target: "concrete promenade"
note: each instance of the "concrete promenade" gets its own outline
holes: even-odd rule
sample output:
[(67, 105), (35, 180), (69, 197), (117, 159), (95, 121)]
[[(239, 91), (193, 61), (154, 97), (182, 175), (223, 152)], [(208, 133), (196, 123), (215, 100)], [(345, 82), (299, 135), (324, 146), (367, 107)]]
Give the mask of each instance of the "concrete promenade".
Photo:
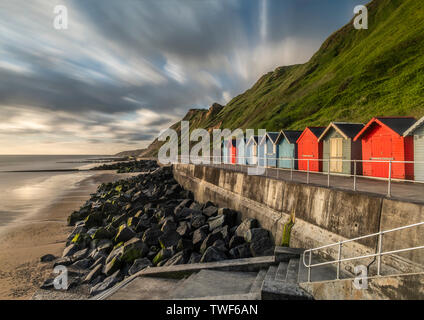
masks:
[[(419, 203), (424, 203), (424, 183), (420, 183), (405, 181), (391, 181), (390, 194), (389, 198)], [(354, 191), (354, 177), (344, 176), (331, 174), (329, 178), (327, 173), (323, 173), (309, 172), (309, 184), (334, 188)], [(377, 179), (358, 176), (356, 178), (356, 191), (379, 195), (380, 196), (388, 196), (389, 187), (387, 179)], [(259, 175), (275, 179), (289, 181), (304, 183), (308, 183), (308, 173), (303, 171), (293, 171), (293, 173), (288, 169), (265, 168), (265, 173)], [(244, 165), (222, 164), (210, 164), (209, 166), (221, 168), (227, 170), (238, 172), (247, 173), (249, 166)]]

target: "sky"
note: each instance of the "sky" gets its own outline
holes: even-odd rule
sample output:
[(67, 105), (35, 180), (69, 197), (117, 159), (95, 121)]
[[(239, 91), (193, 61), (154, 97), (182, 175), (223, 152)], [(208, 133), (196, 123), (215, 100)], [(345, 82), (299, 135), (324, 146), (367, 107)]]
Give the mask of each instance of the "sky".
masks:
[[(353, 0), (106, 0), (0, 0), (0, 154), (112, 154), (121, 151), (146, 147), (160, 132), (180, 120), (190, 108), (208, 108), (214, 101), (225, 105), (235, 96), (248, 89), (263, 75), (279, 66), (304, 63), (317, 51), (323, 40), (352, 19), (354, 7), (368, 1)], [(61, 4), (67, 8), (68, 29), (54, 29), (55, 12), (54, 7)]]

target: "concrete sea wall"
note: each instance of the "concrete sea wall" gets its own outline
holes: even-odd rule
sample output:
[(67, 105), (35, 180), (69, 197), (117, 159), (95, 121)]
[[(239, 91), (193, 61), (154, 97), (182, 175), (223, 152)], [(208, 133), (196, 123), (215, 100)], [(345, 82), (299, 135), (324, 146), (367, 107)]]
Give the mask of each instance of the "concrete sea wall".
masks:
[[(424, 221), (424, 205), (389, 199), (381, 196), (274, 179), (261, 176), (253, 176), (242, 173), (212, 167), (187, 164), (175, 164), (173, 168), (174, 176), (183, 187), (192, 191), (199, 202), (211, 201), (220, 206), (225, 206), (239, 211), (243, 218), (256, 218), (263, 227), (271, 231), (277, 245), (281, 243), (284, 224), (289, 220), (291, 212), (295, 212), (296, 222), (292, 230), (290, 246), (295, 247), (312, 248), (340, 241), (418, 222)], [(419, 227), (412, 229), (391, 233), (384, 236), (383, 250), (391, 250), (420, 245), (424, 228)], [(424, 261), (424, 249), (382, 258), (383, 262), (403, 272), (419, 272)], [(343, 245), (343, 257), (348, 257), (375, 252), (378, 238), (374, 237)], [(337, 247), (322, 251), (323, 255), (336, 256)], [(346, 262), (342, 267), (347, 271), (351, 271), (353, 266), (360, 263), (356, 261), (352, 264)], [(360, 264), (368, 264), (374, 259), (363, 259)]]

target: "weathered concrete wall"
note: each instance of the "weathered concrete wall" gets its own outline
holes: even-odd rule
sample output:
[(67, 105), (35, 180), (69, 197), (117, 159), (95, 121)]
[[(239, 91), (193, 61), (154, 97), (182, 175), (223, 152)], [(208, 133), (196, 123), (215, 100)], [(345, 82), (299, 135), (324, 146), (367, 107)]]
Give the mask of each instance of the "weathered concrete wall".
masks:
[[(262, 226), (272, 232), (276, 244), (280, 244), (284, 224), (288, 221), (290, 213), (294, 210), (296, 217), (296, 222), (292, 230), (291, 246), (296, 247), (311, 248), (377, 232), (383, 230), (424, 220), (424, 206), (399, 201), (389, 200), (383, 197), (350, 191), (337, 190), (329, 188), (273, 179), (261, 176), (250, 176), (246, 174), (205, 166), (199, 166), (183, 164), (175, 164), (174, 169), (174, 176), (181, 185), (194, 193), (196, 200), (201, 202), (212, 201), (220, 206), (230, 207), (240, 212), (244, 218), (249, 217), (258, 219)], [(383, 242), (385, 250), (417, 245), (422, 229), (396, 234), (386, 235)], [(377, 237), (346, 244), (343, 248), (343, 257), (349, 257), (362, 254), (375, 252)], [(406, 261), (386, 256), (384, 262), (399, 268), (406, 273), (417, 269), (411, 268), (400, 268)], [(424, 262), (424, 252), (417, 252), (413, 254), (403, 254), (403, 258), (413, 260), (418, 263), (417, 267)], [(324, 252), (335, 257), (337, 248), (335, 247)], [(346, 262), (345, 270), (350, 271), (353, 266)], [(360, 262), (367, 265), (373, 259), (365, 259)]]
[(405, 300), (403, 299), (411, 300), (424, 299), (424, 274), (420, 273), (418, 274), (400, 275), (388, 277), (376, 277), (368, 279), (368, 289), (356, 289), (352, 280), (326, 281), (322, 282), (302, 283), (299, 285), (308, 292), (313, 295), (315, 300)]

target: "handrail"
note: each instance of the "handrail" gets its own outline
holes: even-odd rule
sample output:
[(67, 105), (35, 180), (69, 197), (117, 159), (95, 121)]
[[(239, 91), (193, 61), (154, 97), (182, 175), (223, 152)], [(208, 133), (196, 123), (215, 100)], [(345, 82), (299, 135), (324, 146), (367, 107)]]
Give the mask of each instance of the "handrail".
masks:
[[(424, 245), (406, 248), (387, 251), (382, 251), (382, 247), (383, 235), (388, 233), (411, 228), (419, 226), (424, 224), (424, 222), (420, 222), (409, 225), (395, 228), (374, 233), (367, 235), (354, 238), (337, 242), (331, 244), (309, 249), (305, 250), (302, 257), (302, 261), (304, 265), (308, 270), (308, 282), (311, 282), (311, 269), (315, 267), (334, 264), (337, 264), (337, 274), (336, 279), (339, 280), (340, 278), (340, 264), (343, 262), (357, 260), (367, 258), (377, 257), (377, 275), (380, 276), (381, 274), (381, 257), (385, 255), (416, 250), (424, 249)], [(343, 244), (355, 241), (372, 237), (376, 237), (374, 236), (378, 236), (378, 245), (377, 252), (375, 253), (352, 257), (346, 258), (341, 258), (341, 255)], [(314, 251), (321, 250), (327, 248), (333, 247), (338, 245), (338, 255), (337, 259), (329, 261), (312, 264), (312, 252)], [(306, 263), (305, 258), (309, 252), (308, 263)]]
[[(410, 182), (424, 185), (424, 181), (410, 179), (405, 175), (405, 177), (393, 177), (393, 168), (401, 164), (411, 166), (415, 164), (424, 164), (424, 161), (379, 160), (373, 159), (363, 160), (365, 159), (336, 159), (330, 158), (310, 159), (289, 157), (285, 157), (249, 156), (242, 156), (229, 154), (224, 156), (180, 156), (182, 161), (184, 159), (186, 163), (193, 162), (197, 164), (208, 165), (233, 165), (233, 169), (243, 171), (243, 167), (256, 166), (267, 169), (264, 173), (265, 177), (269, 175), (268, 169), (273, 170), (280, 170), (285, 171), (290, 170), (290, 180), (293, 180), (293, 172), (306, 172), (306, 183), (310, 184), (310, 174), (318, 174), (327, 175), (327, 186), (330, 187), (331, 183), (331, 176), (343, 176), (353, 178), (353, 191), (357, 191), (357, 178), (360, 177), (368, 179), (387, 181), (387, 189), (386, 196), (392, 197), (392, 181)], [(386, 164), (388, 173), (384, 176), (379, 176), (365, 175), (357, 170), (359, 165), (364, 165), (367, 163), (377, 163)], [(350, 163), (350, 168), (349, 173), (343, 172), (335, 172), (331, 170), (331, 163)], [(319, 162), (323, 164), (323, 170), (312, 170), (310, 164)], [(295, 162), (300, 163), (307, 161), (306, 168), (300, 169), (295, 169)], [(279, 167), (281, 162), (286, 162), (291, 160), (291, 165), (284, 164), (288, 167)], [(277, 179), (280, 175), (280, 171), (276, 171)], [(235, 164), (229, 160), (235, 158)], [(405, 174), (407, 170), (405, 167)]]

